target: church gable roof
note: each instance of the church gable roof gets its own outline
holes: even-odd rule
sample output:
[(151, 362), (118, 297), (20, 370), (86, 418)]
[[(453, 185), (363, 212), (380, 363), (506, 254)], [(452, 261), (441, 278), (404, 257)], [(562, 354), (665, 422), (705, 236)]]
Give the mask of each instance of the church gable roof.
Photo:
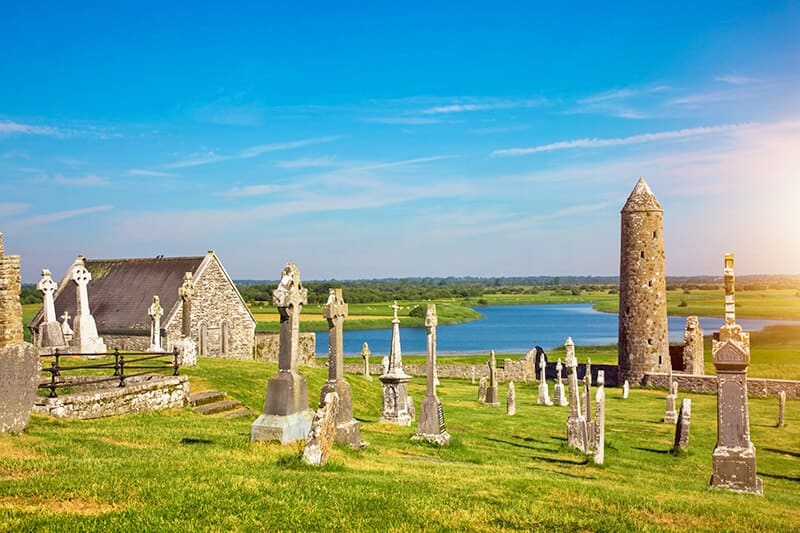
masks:
[[(167, 311), (174, 309), (179, 299), (178, 290), (182, 283), (185, 271), (195, 274), (206, 256), (191, 257), (164, 257), (140, 259), (85, 259), (85, 267), (93, 274), (88, 286), (89, 305), (99, 331), (107, 333), (140, 331), (147, 332), (150, 328), (149, 308), (155, 295), (159, 295), (162, 308)], [(55, 298), (56, 315), (60, 317), (66, 310), (73, 318), (76, 313), (76, 294), (75, 285), (70, 276), (71, 266), (60, 282)], [(28, 326), (36, 329), (42, 320), (41, 309)]]

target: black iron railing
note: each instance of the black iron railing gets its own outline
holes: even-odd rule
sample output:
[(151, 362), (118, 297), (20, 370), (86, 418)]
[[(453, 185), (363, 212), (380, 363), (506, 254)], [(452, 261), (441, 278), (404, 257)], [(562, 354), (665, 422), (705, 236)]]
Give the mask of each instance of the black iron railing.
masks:
[[(53, 354), (45, 354), (40, 356), (42, 360), (42, 372), (50, 373), (49, 382), (39, 384), (39, 389), (49, 389), (49, 398), (57, 397), (56, 389), (68, 387), (96, 385), (108, 382), (116, 382), (118, 387), (125, 387), (127, 379), (147, 374), (151, 374), (168, 371), (174, 376), (178, 375), (179, 369), (178, 351), (176, 347), (172, 352), (130, 352), (120, 353), (119, 349), (114, 350), (113, 354), (79, 353), (63, 353), (55, 350)], [(84, 358), (88, 357), (109, 359), (101, 362), (82, 364), (68, 364), (77, 357)], [(112, 375), (107, 376), (105, 371), (113, 371)], [(51, 359), (50, 364), (47, 368), (46, 361)], [(81, 372), (79, 376), (74, 373)]]

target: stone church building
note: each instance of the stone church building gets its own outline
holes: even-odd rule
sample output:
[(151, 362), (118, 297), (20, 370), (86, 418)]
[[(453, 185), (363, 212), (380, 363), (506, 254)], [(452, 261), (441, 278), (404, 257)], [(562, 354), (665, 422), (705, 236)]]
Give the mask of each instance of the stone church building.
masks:
[[(188, 271), (192, 274), (194, 292), (190, 308), (189, 327), (190, 337), (196, 342), (198, 355), (238, 358), (251, 358), (253, 354), (256, 321), (216, 254), (211, 250), (205, 256), (189, 257), (166, 257), (127, 259), (84, 259), (85, 265), (93, 277), (88, 286), (89, 305), (100, 335), (109, 349), (144, 351), (151, 345), (151, 317), (147, 314), (155, 296), (159, 296), (163, 314), (161, 318), (161, 347), (167, 351), (172, 350), (173, 344), (181, 338), (183, 317), (183, 304), (178, 292)], [(71, 277), (72, 265), (62, 278), (54, 295), (56, 316), (68, 320), (76, 315), (76, 286)], [(39, 325), (44, 317), (41, 309), (28, 324), (36, 344)]]

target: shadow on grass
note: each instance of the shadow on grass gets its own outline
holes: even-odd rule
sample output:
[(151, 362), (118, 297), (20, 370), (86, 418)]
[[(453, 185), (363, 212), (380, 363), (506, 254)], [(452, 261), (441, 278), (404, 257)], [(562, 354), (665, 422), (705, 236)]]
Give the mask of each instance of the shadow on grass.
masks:
[[(545, 448), (541, 446), (534, 446), (493, 438), (487, 436), (486, 440), (519, 448), (534, 450), (557, 451), (557, 449), (551, 449)], [(543, 442), (535, 439), (523, 439), (525, 440), (537, 442)]]
[(761, 476), (773, 479), (783, 480), (796, 482), (800, 482), (800, 477), (795, 476), (795, 477), (778, 474), (771, 474), (762, 472), (758, 472), (758, 475)]
[(551, 457), (541, 456), (533, 455), (535, 456), (530, 456), (533, 460), (556, 464), (561, 464), (573, 466), (578, 465), (585, 465), (589, 462), (588, 458), (571, 460), (567, 459), (560, 459)]
[(656, 449), (639, 447), (635, 447), (632, 449), (654, 453), (661, 454), (665, 455), (670, 454), (670, 450)]
[(784, 455), (788, 455), (796, 458), (800, 458), (800, 452), (796, 452), (771, 448), (763, 448), (764, 452), (765, 451), (781, 454)]
[(184, 445), (207, 444), (213, 444), (213, 441), (208, 439), (188, 437), (184, 437), (180, 439), (180, 444)]

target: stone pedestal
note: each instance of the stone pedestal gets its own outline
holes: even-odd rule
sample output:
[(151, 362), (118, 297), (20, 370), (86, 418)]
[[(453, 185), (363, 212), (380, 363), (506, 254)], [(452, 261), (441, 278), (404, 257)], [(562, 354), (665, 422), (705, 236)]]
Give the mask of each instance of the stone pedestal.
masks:
[(15, 342), (0, 348), (0, 433), (11, 432), (21, 432), (27, 427), (36, 396), (38, 380), (38, 371), (39, 359), (37, 351), (32, 344)]
[(400, 340), (399, 321), (397, 313), (399, 307), (395, 301), (392, 307), (394, 316), (392, 322), (393, 326), (390, 353), (388, 357), (388, 370), (379, 378), (383, 385), (383, 405), (381, 421), (409, 427), (413, 418), (408, 409), (408, 394), (407, 385), (411, 378), (402, 369), (402, 356)]
[(449, 444), (450, 436), (446, 429), (443, 407), (436, 394), (436, 327), (438, 323), (435, 304), (428, 304), (425, 323), (427, 334), (427, 371), (426, 394), (421, 405), (417, 432), (411, 439), (418, 440), (425, 440), (442, 445)]
[(178, 349), (178, 363), (182, 366), (195, 366), (197, 363), (197, 347), (195, 342), (189, 338), (184, 338), (175, 342), (174, 347)]
[(273, 293), (273, 302), (277, 307), (281, 317), (279, 360), (279, 372), (268, 380), (264, 411), (253, 424), (251, 428), (251, 441), (278, 441), (284, 444), (307, 438), (314, 413), (309, 407), (306, 378), (298, 372), (299, 336), (299, 318), (302, 307), (307, 301), (307, 291), (302, 285), (297, 267), (291, 262), (283, 269), (278, 287)]

